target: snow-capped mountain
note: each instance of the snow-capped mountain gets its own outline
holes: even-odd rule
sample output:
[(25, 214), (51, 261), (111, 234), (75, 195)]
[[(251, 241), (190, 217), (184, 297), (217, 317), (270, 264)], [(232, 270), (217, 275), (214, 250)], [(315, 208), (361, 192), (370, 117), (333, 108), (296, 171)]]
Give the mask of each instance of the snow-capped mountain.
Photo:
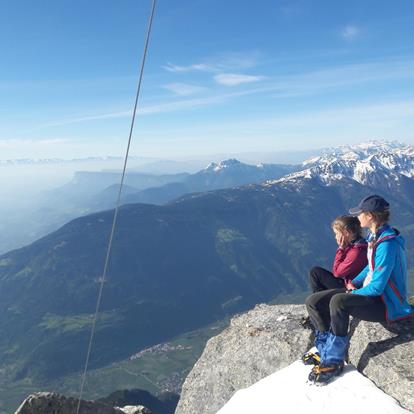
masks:
[(236, 159), (229, 159), (218, 162), (220, 163), (211, 162), (202, 172), (206, 173), (214, 171), (215, 173), (230, 169), (231, 168), (236, 169), (234, 168), (239, 168), (253, 167), (242, 163)]
[(329, 185), (344, 178), (348, 178), (356, 181), (361, 184), (373, 187), (386, 187), (388, 188), (398, 186), (404, 178), (414, 178), (414, 147), (396, 142), (389, 142), (372, 141), (355, 145), (338, 147), (324, 150), (322, 155), (305, 161), (302, 165), (302, 170), (291, 174), (267, 184), (271, 184), (295, 181), (305, 178), (314, 178), (320, 180), (322, 184)]
[(192, 175), (189, 179), (193, 187), (203, 188), (199, 185), (202, 183), (206, 188), (204, 191), (213, 189), (226, 188), (254, 183), (259, 183), (271, 179), (276, 179), (297, 170), (301, 166), (297, 166), (278, 164), (264, 164), (252, 165), (243, 163), (236, 159), (227, 159), (218, 163), (212, 162), (204, 169)]
[(229, 174), (229, 173), (236, 174), (250, 174), (253, 172), (260, 174), (277, 170), (277, 173), (280, 173), (280, 170), (283, 169), (287, 172), (294, 170), (297, 166), (292, 166), (280, 164), (265, 164), (261, 163), (256, 165), (247, 164), (240, 161), (236, 159), (227, 159), (218, 163), (212, 162), (205, 168), (197, 173), (200, 174)]

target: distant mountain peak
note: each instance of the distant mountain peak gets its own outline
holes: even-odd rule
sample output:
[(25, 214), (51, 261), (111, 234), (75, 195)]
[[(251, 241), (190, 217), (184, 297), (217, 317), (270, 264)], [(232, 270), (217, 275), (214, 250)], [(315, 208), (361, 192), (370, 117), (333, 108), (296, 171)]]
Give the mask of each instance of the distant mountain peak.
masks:
[(232, 158), (234, 159), (229, 159), (221, 161), (219, 165), (224, 166), (229, 166), (240, 165), (242, 164), (239, 160)]
[(378, 184), (379, 177), (385, 181), (398, 181), (400, 176), (414, 177), (414, 147), (394, 141), (385, 141), (373, 140), (354, 145), (342, 146), (324, 149), (322, 155), (306, 160), (302, 165), (302, 170), (296, 172), (285, 176), (280, 179), (267, 183), (268, 185), (285, 182), (294, 183), (301, 179), (309, 179), (314, 178), (327, 185), (344, 178), (350, 178), (364, 185), (369, 185)]
[(411, 147), (410, 146), (395, 140), (394, 141), (380, 140), (370, 140), (362, 143), (350, 145), (344, 145), (332, 148), (328, 148), (322, 151), (322, 155), (326, 155), (330, 156), (335, 155), (343, 157), (343, 156), (348, 155), (348, 157), (356, 156), (357, 157), (373, 155), (373, 154), (386, 153), (397, 151), (405, 151)]
[(213, 171), (218, 172), (222, 170), (236, 167), (240, 167), (248, 164), (244, 164), (236, 159), (226, 159), (228, 160), (224, 160), (219, 163), (212, 162), (203, 170), (209, 172)]

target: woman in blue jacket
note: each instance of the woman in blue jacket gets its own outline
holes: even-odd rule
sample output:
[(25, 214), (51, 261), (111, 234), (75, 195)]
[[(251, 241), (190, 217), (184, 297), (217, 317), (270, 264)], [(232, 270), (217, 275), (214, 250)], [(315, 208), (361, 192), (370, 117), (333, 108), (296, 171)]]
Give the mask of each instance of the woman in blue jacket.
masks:
[(314, 293), (306, 299), (306, 305), (311, 320), (316, 329), (315, 344), (318, 350), (318, 354), (305, 354), (303, 359), (305, 363), (315, 363), (308, 380), (319, 383), (326, 383), (334, 377), (340, 374), (343, 368), (345, 356), (349, 341), (348, 332), (350, 314), (362, 320), (377, 322), (394, 321), (414, 314), (414, 309), (407, 302), (406, 280), (407, 276), (404, 240), (396, 229), (390, 227), (388, 223), (390, 214), (389, 203), (383, 198), (377, 195), (372, 195), (363, 199), (356, 208), (350, 209), (350, 214), (358, 217), (362, 227), (369, 228), (368, 243), (368, 265), (352, 281), (348, 281), (343, 289), (335, 289)]

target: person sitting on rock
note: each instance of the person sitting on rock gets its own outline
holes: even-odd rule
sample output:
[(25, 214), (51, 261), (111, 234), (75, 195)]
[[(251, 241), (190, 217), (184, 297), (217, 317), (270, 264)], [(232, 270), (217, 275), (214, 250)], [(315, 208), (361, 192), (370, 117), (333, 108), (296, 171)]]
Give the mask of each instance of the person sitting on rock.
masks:
[(351, 282), (347, 282), (345, 287), (340, 289), (332, 289), (314, 293), (306, 299), (306, 305), (311, 321), (316, 329), (315, 342), (318, 351), (313, 358), (303, 358), (308, 363), (312, 361), (315, 365), (308, 377), (311, 382), (324, 384), (342, 372), (349, 342), (348, 331), (350, 315), (362, 320), (376, 322), (394, 321), (414, 314), (414, 309), (407, 301), (407, 291), (406, 284), (407, 274), (404, 241), (399, 232), (388, 224), (390, 214), (389, 203), (383, 198), (377, 195), (372, 195), (363, 199), (356, 208), (350, 209), (350, 214), (358, 217), (362, 227), (369, 229), (368, 242), (368, 264)]
[(361, 272), (367, 264), (367, 243), (362, 236), (362, 231), (360, 223), (356, 217), (343, 215), (336, 218), (332, 224), (332, 229), (338, 246), (334, 260), (332, 272), (320, 267), (313, 267), (309, 274), (310, 286), (313, 293), (329, 289), (343, 288), (345, 284), (345, 280), (351, 280)]
[[(344, 288), (346, 280), (352, 280), (367, 264), (367, 242), (362, 236), (362, 229), (359, 221), (356, 217), (343, 215), (336, 218), (332, 223), (332, 227), (338, 247), (334, 259), (332, 272), (320, 267), (316, 266), (311, 269), (309, 273), (309, 280), (311, 289), (313, 293), (329, 289)], [(313, 329), (309, 316), (301, 319), (301, 325), (305, 328)], [(312, 357), (312, 353), (308, 356)]]

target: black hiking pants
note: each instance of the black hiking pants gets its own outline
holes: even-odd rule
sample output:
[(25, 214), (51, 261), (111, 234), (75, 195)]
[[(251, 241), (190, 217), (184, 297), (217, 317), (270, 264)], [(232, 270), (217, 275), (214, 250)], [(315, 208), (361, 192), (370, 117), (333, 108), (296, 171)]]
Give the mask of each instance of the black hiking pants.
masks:
[(305, 303), (311, 320), (315, 328), (322, 332), (328, 331), (330, 326), (334, 335), (340, 336), (344, 336), (348, 335), (349, 317), (351, 315), (362, 320), (374, 322), (382, 322), (386, 321), (386, 308), (380, 296), (366, 296), (347, 293), (345, 288), (340, 289), (332, 289), (314, 293), (307, 298)]
[(335, 278), (333, 274), (329, 271), (321, 267), (314, 267), (309, 271), (309, 276), (310, 286), (313, 293), (329, 289), (339, 289), (344, 287), (344, 280), (341, 278)]

